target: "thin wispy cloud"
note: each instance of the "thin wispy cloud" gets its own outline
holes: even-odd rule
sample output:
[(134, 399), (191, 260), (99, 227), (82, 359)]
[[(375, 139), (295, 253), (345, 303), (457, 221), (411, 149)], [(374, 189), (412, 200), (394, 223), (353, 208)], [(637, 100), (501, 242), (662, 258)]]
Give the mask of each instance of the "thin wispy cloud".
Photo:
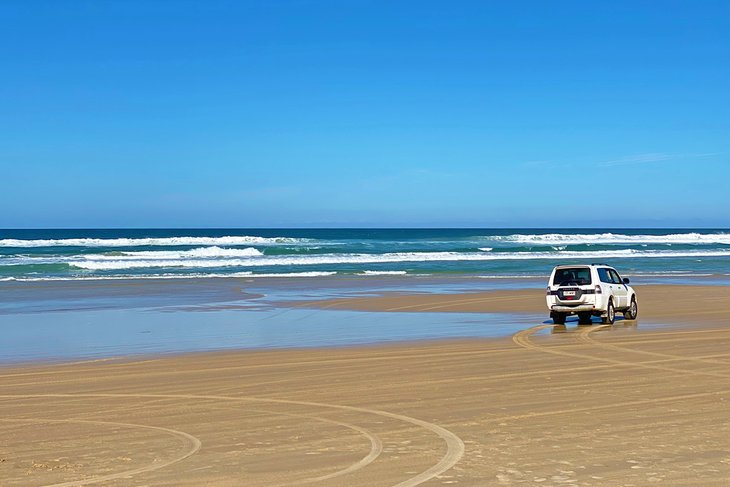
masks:
[(596, 165), (600, 167), (607, 167), (631, 165), (641, 165), (662, 163), (671, 161), (703, 158), (718, 155), (717, 153), (676, 154), (668, 153), (643, 153), (597, 163)]
[[(606, 167), (636, 165), (658, 164), (668, 162), (682, 160), (691, 160), (705, 158), (720, 155), (720, 153), (642, 153), (638, 154), (634, 154), (614, 159), (591, 163), (598, 167)], [(553, 160), (531, 160), (520, 163), (521, 166), (530, 168), (551, 167), (559, 165), (561, 163)]]
[(553, 165), (553, 161), (549, 160), (529, 160), (531, 161), (526, 161), (521, 163), (522, 166), (529, 167), (543, 167)]

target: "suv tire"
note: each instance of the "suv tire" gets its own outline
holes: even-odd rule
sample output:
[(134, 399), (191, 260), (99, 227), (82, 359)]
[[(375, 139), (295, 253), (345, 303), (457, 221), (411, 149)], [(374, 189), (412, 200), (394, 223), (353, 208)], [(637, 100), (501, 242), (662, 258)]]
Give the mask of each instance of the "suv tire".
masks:
[(623, 313), (626, 320), (636, 320), (636, 319), (638, 315), (638, 306), (635, 298), (632, 298), (630, 307)]
[(602, 322), (605, 324), (613, 324), (615, 320), (615, 309), (612, 300), (609, 300), (607, 307), (606, 315), (602, 318)]
[(592, 314), (589, 312), (580, 312), (582, 313), (578, 313), (579, 320), (579, 324), (591, 324), (592, 320), (591, 321)]
[(564, 325), (566, 320), (566, 316), (568, 316), (564, 313), (556, 312), (552, 312), (551, 314), (555, 325)]

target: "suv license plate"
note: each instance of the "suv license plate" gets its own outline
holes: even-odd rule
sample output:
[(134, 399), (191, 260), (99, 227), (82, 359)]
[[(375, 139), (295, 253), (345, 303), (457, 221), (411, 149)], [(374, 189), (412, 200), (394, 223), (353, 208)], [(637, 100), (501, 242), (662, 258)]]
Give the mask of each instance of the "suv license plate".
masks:
[(564, 294), (564, 296), (575, 296), (576, 292), (574, 291), (565, 291)]

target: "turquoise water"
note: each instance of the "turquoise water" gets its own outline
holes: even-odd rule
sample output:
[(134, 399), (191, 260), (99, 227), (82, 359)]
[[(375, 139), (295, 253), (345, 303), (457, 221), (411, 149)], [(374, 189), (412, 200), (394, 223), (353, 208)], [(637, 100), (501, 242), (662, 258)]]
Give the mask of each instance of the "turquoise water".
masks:
[(104, 279), (193, 278), (225, 276), (248, 277), (405, 276), (460, 276), (502, 278), (542, 278), (558, 263), (573, 262), (601, 262), (618, 266), (624, 275), (653, 277), (662, 276), (694, 277), (730, 276), (730, 230), (642, 229), (291, 229), (263, 230), (259, 229), (108, 229), (104, 230), (0, 230), (0, 281), (23, 281)]
[[(384, 292), (453, 293), (499, 289), (542, 288), (553, 265), (570, 262), (603, 262), (614, 265), (637, 286), (653, 282), (730, 284), (730, 232), (723, 230), (485, 230), (481, 229), (375, 230), (196, 230), (0, 230), (0, 327), (3, 331), (0, 362), (9, 362), (247, 348), (333, 346), (409, 340), (502, 336), (547, 320), (547, 313), (535, 316), (445, 313), (369, 313), (291, 308), (291, 302), (380, 294)], [(542, 303), (541, 292), (534, 295)]]

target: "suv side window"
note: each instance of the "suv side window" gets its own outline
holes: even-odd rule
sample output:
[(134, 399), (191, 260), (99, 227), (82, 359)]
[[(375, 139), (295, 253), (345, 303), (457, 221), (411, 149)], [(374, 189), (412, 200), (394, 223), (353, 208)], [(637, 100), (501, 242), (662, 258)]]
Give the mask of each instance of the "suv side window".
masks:
[(606, 283), (613, 283), (612, 277), (610, 276), (609, 271), (608, 269), (604, 268), (598, 268), (597, 270), (599, 277), (600, 281)]
[(623, 283), (620, 277), (616, 271), (612, 269), (611, 268), (610, 273), (614, 283), (617, 284), (623, 284)]

